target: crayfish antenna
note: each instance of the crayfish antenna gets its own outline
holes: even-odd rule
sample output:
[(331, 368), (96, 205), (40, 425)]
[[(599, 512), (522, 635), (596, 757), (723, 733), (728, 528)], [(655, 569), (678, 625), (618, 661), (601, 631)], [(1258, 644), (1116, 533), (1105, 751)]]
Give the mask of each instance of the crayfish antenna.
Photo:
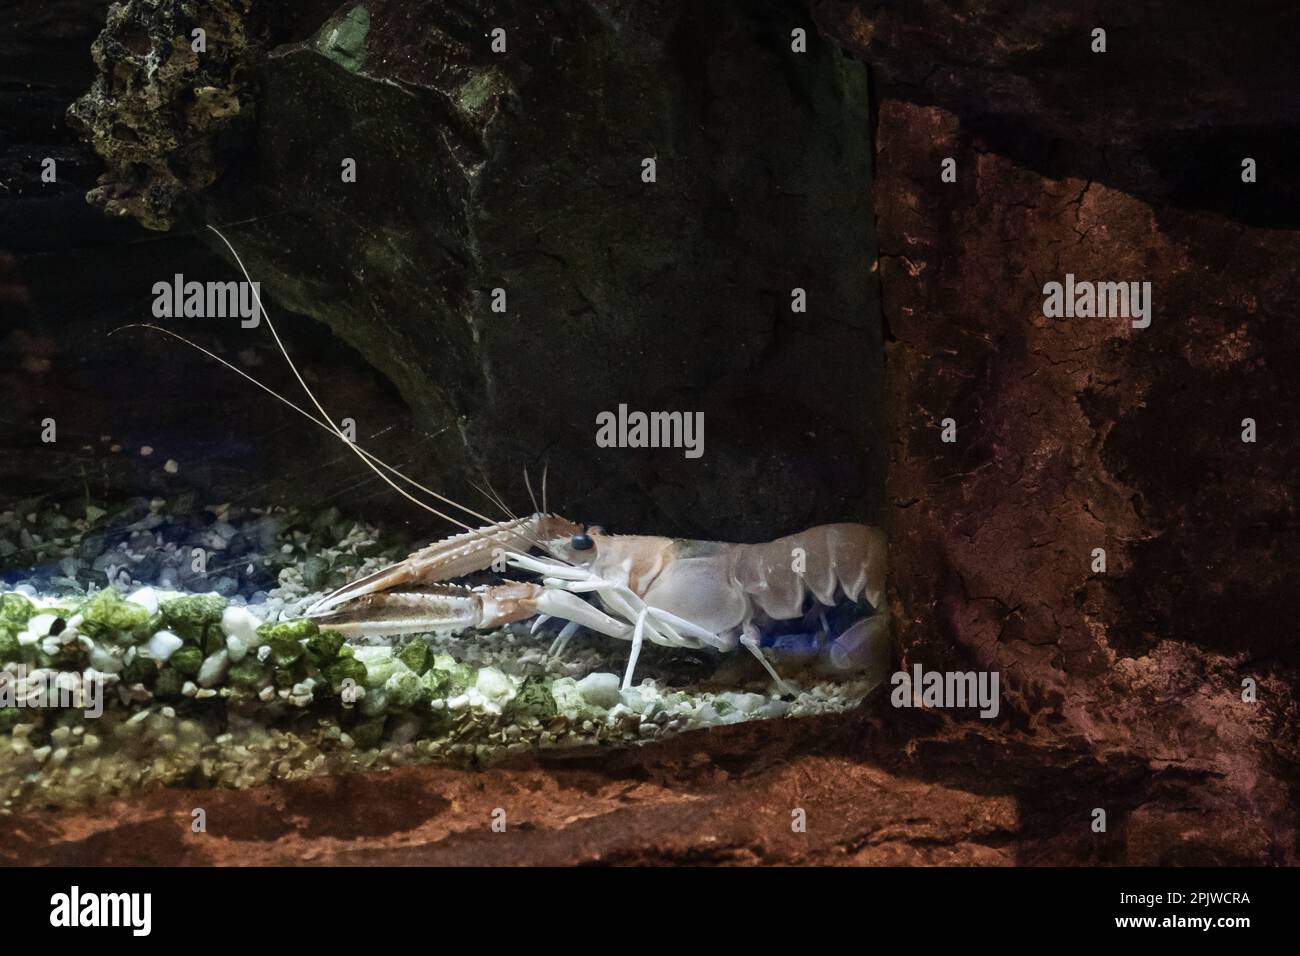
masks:
[[(264, 318), (277, 346), (297, 381), (334, 434), (357, 454), (358, 458), (378, 477), (400, 494), (418, 506), (455, 525), (470, 530), (468, 525), (451, 518), (411, 495), (395, 483), (362, 453), (344, 434), (307, 384), (289, 353), (261, 300), (259, 287), (251, 278), (240, 256), (226, 237), (216, 227), (209, 224), (208, 228), (218, 236), (231, 253), (253, 292), (259, 314)], [(437, 498), (469, 514), (473, 512), (456, 502), (424, 489)]]

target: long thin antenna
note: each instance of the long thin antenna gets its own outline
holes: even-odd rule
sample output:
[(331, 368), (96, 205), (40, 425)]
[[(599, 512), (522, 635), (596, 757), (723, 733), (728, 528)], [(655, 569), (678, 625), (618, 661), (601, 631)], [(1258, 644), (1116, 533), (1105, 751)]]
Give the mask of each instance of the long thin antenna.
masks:
[[(316, 397), (303, 378), (288, 352), (261, 300), (258, 286), (251, 278), (239, 255), (227, 238), (211, 224), (206, 227), (217, 235), (230, 251), (253, 292), (260, 314), (264, 317), (280, 351), (301, 387), (337, 437), (354, 450), (360, 460), (382, 480), (404, 497), (413, 503), (457, 526), (470, 530), (475, 530), (420, 501), (396, 484), (362, 453), (355, 444), (346, 437)], [(436, 498), (472, 514), (467, 508), (434, 492)]]
[[(264, 317), (280, 352), (300, 385), (320, 414), (320, 419), (260, 382), (255, 378), (209, 350), (169, 330), (146, 323), (139, 325), (168, 334), (207, 355), (322, 427), (344, 442), (373, 473), (400, 495), (424, 510), (473, 535), (496, 543), (500, 530), (474, 528), (416, 498), (383, 473), (382, 469), (390, 472), (417, 489), (465, 513), (494, 525), (498, 523), (447, 497), (420, 484), (363, 449), (345, 435), (319, 401), (298, 370), (262, 302), (258, 285), (252, 280), (237, 251), (220, 230), (208, 223), (207, 228), (217, 235), (231, 253), (252, 290), (260, 315)], [(545, 547), (522, 526), (511, 530), (532, 544)], [(555, 558), (559, 563), (568, 564), (563, 558)], [(516, 517), (514, 523), (521, 524)]]
[[(496, 524), (494, 520), (433, 491), (380, 459), (358, 444), (347, 439), (329, 424), (271, 388), (256, 378), (210, 350), (168, 329), (148, 323), (136, 323), (113, 330), (109, 335), (132, 328), (145, 328), (170, 336), (193, 348), (229, 369), (306, 418), (345, 441), (370, 463), (388, 471), (417, 489), (458, 508), (471, 516), (490, 524)], [(443, 514), (425, 503), (411, 498), (420, 507), (467, 531), (477, 530), (466, 524)]]
[(482, 485), (470, 480), (469, 484), (493, 506), (500, 509), (505, 516), (510, 520), (515, 520), (515, 517), (511, 511), (501, 499)]
[[(521, 519), (509, 508), (504, 499), (496, 490), (489, 479), (485, 470), (480, 467), (480, 472), (487, 487), (486, 490), (476, 484), (474, 486), (508, 516), (511, 521), (519, 523)], [(548, 550), (544, 544), (538, 537), (531, 535), (521, 527), (520, 534), (533, 545), (544, 550)]]
[(534, 509), (534, 513), (540, 513), (538, 502), (531, 485), (526, 465), (523, 471), (525, 485)]

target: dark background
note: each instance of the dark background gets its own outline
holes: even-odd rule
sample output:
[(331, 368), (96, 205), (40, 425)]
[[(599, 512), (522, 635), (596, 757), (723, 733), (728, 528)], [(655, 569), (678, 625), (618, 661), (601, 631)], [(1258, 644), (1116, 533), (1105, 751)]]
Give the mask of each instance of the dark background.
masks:
[[(819, 40), (806, 10), (784, 1), (701, 6), (667, 0), (620, 10), (616, 30), (595, 5), (574, 2), (535, 16), (512, 4), (373, 3), (364, 71), (343, 70), (316, 42), (336, 24), (326, 4), (259, 9), (247, 24), (247, 47), (225, 38), (224, 7), (152, 13), (131, 4), (101, 39), (102, 72), (88, 59), (106, 4), (69, 3), (10, 15), (6, 46), (3, 234), (33, 301), (27, 308), (6, 307), (2, 364), (6, 393), (0, 469), (15, 494), (64, 493), (81, 497), (86, 472), (101, 494), (143, 494), (169, 483), (157, 470), (171, 457), (205, 500), (339, 506), (356, 515), (405, 522), (433, 538), (450, 530), (395, 496), (325, 434), (202, 356), (147, 330), (109, 331), (149, 318), (153, 283), (179, 272), (194, 280), (239, 278), (202, 224), (220, 224), (248, 265), (296, 361), (335, 415), (355, 417), (363, 445), (417, 478), (482, 510), (488, 505), (469, 484), (490, 482), (518, 512), (530, 507), (521, 474), (549, 467), (552, 504), (568, 516), (625, 532), (761, 541), (829, 520), (883, 520), (885, 460), (881, 328), (873, 280), (866, 70)], [(704, 411), (705, 457), (687, 461), (680, 450), (597, 449), (594, 416), (624, 402), (633, 410)], [(265, 329), (241, 330), (233, 320), (167, 322), (302, 402)], [(209, 29), (211, 56), (171, 84), (148, 78), (138, 56), (152, 32), (181, 37), (197, 22)], [(197, 87), (228, 88), (243, 106), (235, 120), (195, 118)], [(511, 56), (494, 59), (475, 38), (493, 22), (511, 23)], [(477, 112), (456, 106), (479, 84), (504, 89)], [(791, 24), (811, 32), (809, 55), (786, 57)], [(338, 157), (358, 157), (361, 173), (355, 186), (338, 183)], [(61, 426), (57, 448), (38, 443), (38, 422), (48, 414)], [(82, 199), (106, 170), (107, 215)], [(640, 184), (640, 158), (658, 156), (660, 184)], [(490, 289), (508, 289), (510, 314), (489, 313)], [(39, 183), (41, 157), (59, 160), (59, 184)], [(807, 288), (808, 314), (790, 314), (790, 288)], [(97, 83), (72, 126), (64, 111)], [(107, 166), (76, 134), (94, 135)]]

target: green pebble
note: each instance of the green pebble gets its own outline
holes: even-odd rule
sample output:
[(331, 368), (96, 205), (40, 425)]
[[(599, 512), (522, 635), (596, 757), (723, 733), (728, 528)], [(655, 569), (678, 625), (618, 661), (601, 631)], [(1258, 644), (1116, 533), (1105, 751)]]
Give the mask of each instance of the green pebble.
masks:
[(80, 610), (83, 619), (80, 628), (81, 632), (94, 640), (101, 641), (115, 640), (131, 642), (139, 639), (149, 622), (150, 614), (145, 608), (125, 600), (113, 589), (107, 588), (95, 594), (84, 603)]
[(543, 722), (549, 721), (557, 716), (558, 710), (555, 699), (546, 680), (540, 678), (530, 677), (525, 680), (514, 699), (509, 706), (510, 713), (522, 716), (531, 716)]
[(302, 658), (304, 654), (304, 648), (300, 641), (291, 637), (277, 636), (270, 639), (271, 654), (268, 659), (277, 667), (285, 667), (293, 664)]
[(21, 657), (21, 647), (17, 638), (17, 632), (12, 625), (5, 623), (0, 623), (0, 664), (7, 663), (18, 663)]
[(288, 664), (273, 665), (273, 682), (277, 688), (289, 688), (305, 679), (309, 675), (304, 661), (297, 660)]
[(159, 631), (168, 629), (162, 613), (154, 613), (146, 622), (144, 625), (136, 629), (132, 635), (137, 643), (145, 643), (155, 634)]
[(158, 674), (158, 667), (154, 661), (141, 655), (137, 654), (133, 660), (125, 666), (122, 672), (122, 681), (128, 685), (140, 683), (148, 687), (152, 685)]
[(305, 644), (309, 659), (318, 666), (324, 666), (338, 657), (345, 643), (344, 637), (336, 631), (326, 630), (306, 639)]
[(449, 671), (433, 667), (426, 671), (421, 680), (431, 697), (443, 698), (451, 695), (452, 675)]
[(398, 654), (398, 658), (403, 661), (409, 669), (418, 675), (423, 675), (429, 667), (429, 660), (430, 654), (428, 645), (424, 641), (417, 639), (406, 644)]
[(203, 647), (209, 630), (218, 631), (222, 615), (228, 603), (223, 597), (212, 594), (184, 596), (161, 602), (159, 612), (165, 627), (186, 641)]
[(218, 653), (227, 648), (226, 636), (223, 630), (219, 627), (209, 627), (203, 641), (203, 655), (208, 656)]
[(259, 626), (256, 633), (268, 643), (280, 639), (299, 641), (315, 636), (319, 633), (319, 627), (313, 620), (304, 618), (290, 621), (268, 622)]
[(168, 666), (186, 677), (192, 677), (197, 676), (205, 654), (196, 647), (190, 646), (184, 646), (173, 653), (167, 662)]
[(357, 687), (365, 686), (367, 678), (367, 671), (365, 666), (362, 662), (351, 657), (341, 657), (326, 668), (324, 674), (329, 683), (336, 693), (341, 691), (344, 680), (351, 679)]
[(259, 691), (271, 682), (271, 677), (261, 662), (257, 661), (255, 657), (250, 656), (231, 667), (227, 676), (227, 681), (231, 686), (245, 690), (254, 691)]
[(8, 593), (0, 596), (0, 622), (12, 625), (25, 625), (28, 620), (37, 613), (36, 607), (21, 594), (13, 593)]
[(171, 666), (165, 666), (158, 671), (152, 690), (156, 698), (171, 699), (180, 697), (184, 679), (180, 672)]
[(443, 697), (456, 696), (465, 692), (476, 680), (477, 674), (475, 669), (459, 663), (447, 653), (438, 653), (433, 656), (431, 667), (424, 677), (434, 696)]
[(376, 747), (381, 741), (386, 720), (383, 715), (372, 719), (359, 722), (348, 732), (358, 748), (369, 749)]
[(408, 670), (405, 664), (395, 656), (390, 654), (371, 656), (362, 661), (367, 669), (366, 687), (371, 688), (381, 687), (393, 674)]
[(390, 703), (394, 706), (410, 709), (428, 700), (428, 691), (417, 674), (409, 670), (395, 672), (385, 683), (384, 690)]

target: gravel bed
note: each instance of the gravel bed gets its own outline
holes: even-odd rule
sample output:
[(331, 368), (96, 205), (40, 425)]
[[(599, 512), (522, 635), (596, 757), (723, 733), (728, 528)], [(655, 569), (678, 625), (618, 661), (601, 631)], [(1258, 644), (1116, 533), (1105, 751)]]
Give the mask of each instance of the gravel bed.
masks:
[[(816, 660), (778, 654), (777, 665), (799, 692), (783, 698), (753, 662), (740, 657), (646, 648), (635, 687), (619, 690), (628, 645), (585, 633), (573, 638), (560, 660), (547, 655), (557, 626), (550, 622), (533, 635), (520, 624), (495, 632), (434, 633), (377, 644), (356, 643), (294, 616), (316, 596), (407, 553), (412, 545), (330, 511), (314, 515), (222, 505), (200, 509), (183, 493), (173, 499), (136, 499), (116, 509), (89, 505), (69, 509), (24, 502), (0, 515), (0, 812), (31, 805), (64, 806), (159, 785), (248, 787), (277, 779), (374, 769), (433, 759), (479, 764), (540, 748), (640, 744), (674, 733), (748, 720), (836, 712), (856, 706), (873, 687), (867, 680), (826, 679)], [(100, 690), (74, 705), (78, 689)], [(205, 568), (194, 564), (196, 547), (207, 556)]]

